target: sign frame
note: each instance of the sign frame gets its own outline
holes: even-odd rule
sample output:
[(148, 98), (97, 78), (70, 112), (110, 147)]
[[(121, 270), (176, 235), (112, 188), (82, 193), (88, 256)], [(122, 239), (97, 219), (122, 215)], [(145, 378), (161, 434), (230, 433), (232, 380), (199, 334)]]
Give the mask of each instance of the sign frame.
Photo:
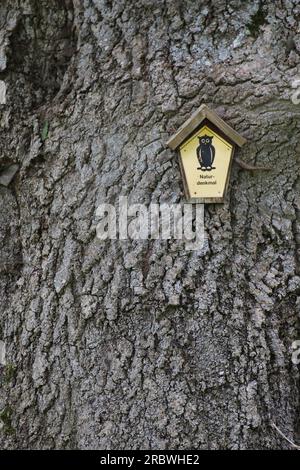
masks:
[[(178, 130), (165, 144), (173, 150), (178, 150), (179, 156), (179, 165), (182, 177), (185, 197), (187, 203), (223, 203), (228, 189), (229, 182), (234, 154), (237, 146), (240, 147), (246, 143), (246, 139), (239, 134), (219, 117), (215, 112), (211, 110), (205, 105), (201, 105), (196, 111)], [(185, 172), (180, 148), (192, 137), (196, 135), (205, 126), (210, 130), (217, 135), (232, 147), (229, 159), (229, 163), (223, 192), (222, 196), (210, 197), (194, 197), (190, 194), (190, 190)]]

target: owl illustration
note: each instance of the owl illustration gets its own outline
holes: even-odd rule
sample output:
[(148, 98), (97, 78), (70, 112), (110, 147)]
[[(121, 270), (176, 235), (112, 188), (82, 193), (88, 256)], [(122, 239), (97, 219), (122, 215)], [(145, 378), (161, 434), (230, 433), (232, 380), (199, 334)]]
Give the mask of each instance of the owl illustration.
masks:
[(196, 150), (197, 154), (197, 157), (200, 165), (199, 169), (203, 171), (210, 171), (216, 167), (213, 167), (213, 163), (215, 158), (215, 148), (212, 144), (212, 141), (213, 137), (206, 135), (202, 135), (204, 136), (198, 137), (199, 141), (199, 145)]

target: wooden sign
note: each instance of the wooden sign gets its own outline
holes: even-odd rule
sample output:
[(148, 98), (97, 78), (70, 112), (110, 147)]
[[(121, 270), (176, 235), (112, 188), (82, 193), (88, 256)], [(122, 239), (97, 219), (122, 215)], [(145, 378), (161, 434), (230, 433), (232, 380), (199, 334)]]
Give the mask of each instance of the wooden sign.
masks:
[(236, 144), (241, 147), (247, 140), (240, 135), (220, 118), (216, 113), (209, 109), (206, 105), (202, 105), (179, 129), (169, 140), (167, 144), (172, 150), (179, 149), (180, 157), (180, 167), (183, 179), (185, 195), (188, 202), (203, 203), (210, 203), (223, 202), (228, 185), (231, 165)]

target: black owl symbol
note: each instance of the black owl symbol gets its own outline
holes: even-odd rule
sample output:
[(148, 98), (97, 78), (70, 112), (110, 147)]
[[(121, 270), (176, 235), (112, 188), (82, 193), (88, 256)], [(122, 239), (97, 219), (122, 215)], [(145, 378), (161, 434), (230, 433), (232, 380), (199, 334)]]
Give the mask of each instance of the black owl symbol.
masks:
[(202, 135), (204, 136), (198, 137), (199, 141), (199, 145), (196, 150), (198, 159), (200, 166), (198, 169), (204, 171), (210, 171), (216, 168), (212, 166), (215, 158), (215, 148), (212, 144), (212, 139), (214, 138), (207, 135)]

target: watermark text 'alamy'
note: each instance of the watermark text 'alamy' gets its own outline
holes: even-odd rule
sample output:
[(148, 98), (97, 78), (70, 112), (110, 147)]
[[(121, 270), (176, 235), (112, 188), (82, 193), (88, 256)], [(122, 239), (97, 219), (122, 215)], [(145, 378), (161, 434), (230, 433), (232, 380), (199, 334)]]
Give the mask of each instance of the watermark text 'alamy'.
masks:
[(136, 240), (171, 240), (169, 239), (182, 240), (185, 242), (185, 249), (190, 250), (200, 250), (204, 244), (204, 209), (203, 204), (182, 204), (152, 203), (147, 206), (143, 204), (128, 204), (128, 198), (120, 195), (117, 207), (111, 204), (105, 203), (99, 205), (96, 212), (97, 219), (100, 219), (96, 227), (97, 237), (101, 240), (114, 239), (125, 240), (129, 239)]

